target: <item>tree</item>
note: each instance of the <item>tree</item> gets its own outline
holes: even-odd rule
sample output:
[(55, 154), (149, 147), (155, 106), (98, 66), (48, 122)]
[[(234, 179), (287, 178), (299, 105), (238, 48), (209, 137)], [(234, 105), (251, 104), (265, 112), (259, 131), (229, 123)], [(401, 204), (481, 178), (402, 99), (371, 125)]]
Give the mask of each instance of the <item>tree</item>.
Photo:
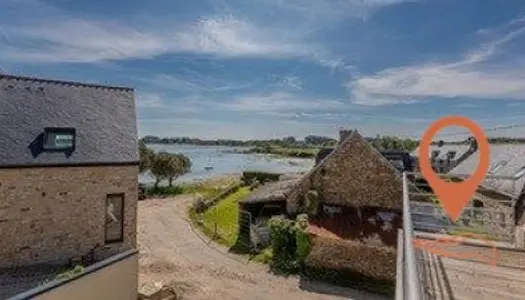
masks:
[(168, 169), (170, 164), (171, 156), (167, 153), (163, 152), (159, 153), (153, 155), (150, 166), (150, 170), (151, 174), (155, 177), (155, 182), (154, 186), (156, 190), (160, 182), (167, 179), (169, 173)]
[(182, 154), (166, 154), (170, 157), (168, 158), (167, 173), (167, 177), (170, 187), (172, 187), (174, 181), (180, 176), (190, 171), (191, 167), (191, 160), (186, 156)]
[(332, 144), (336, 144), (337, 142), (337, 140), (327, 137), (321, 136), (311, 135), (304, 137), (304, 140), (307, 144), (315, 146), (326, 146)]
[(169, 183), (169, 187), (173, 187), (173, 182), (180, 176), (190, 171), (191, 167), (191, 160), (186, 156), (182, 154), (176, 154), (164, 152), (161, 152), (154, 155), (151, 166), (150, 171), (155, 178), (155, 189), (157, 189), (160, 182), (167, 179)]
[(283, 142), (284, 142), (286, 146), (292, 146), (296, 144), (296, 142), (297, 142), (295, 137), (291, 136), (283, 138)]
[(139, 172), (142, 173), (150, 169), (152, 162), (153, 158), (155, 154), (153, 150), (147, 147), (143, 140), (139, 140)]

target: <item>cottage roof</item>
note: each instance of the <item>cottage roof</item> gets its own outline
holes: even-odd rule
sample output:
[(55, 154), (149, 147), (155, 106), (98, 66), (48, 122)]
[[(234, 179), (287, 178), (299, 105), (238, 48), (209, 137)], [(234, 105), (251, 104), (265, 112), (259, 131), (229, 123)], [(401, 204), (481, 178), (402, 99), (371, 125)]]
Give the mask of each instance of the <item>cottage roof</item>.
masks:
[[(359, 206), (376, 206), (398, 208), (402, 207), (402, 175), (380, 152), (373, 147), (356, 131), (352, 131), (342, 141), (307, 174), (303, 177), (291, 192), (288, 198), (288, 206), (290, 211), (294, 210), (302, 194), (313, 187), (320, 186), (327, 195), (322, 201), (326, 203)], [(325, 172), (331, 173), (330, 180), (324, 180)], [(340, 189), (345, 189), (341, 193)]]
[[(133, 163), (138, 161), (136, 117), (134, 94), (133, 89), (129, 88), (18, 76), (0, 74), (0, 135), (0, 167), (13, 167), (33, 165), (65, 165), (115, 163)], [(76, 130), (76, 148), (69, 156), (59, 152), (42, 152), (41, 139), (45, 127), (70, 127)]]
[[(488, 175), (495, 176), (500, 176), (503, 178), (486, 178), (482, 184), (484, 187), (513, 196), (520, 195), (525, 184), (525, 144), (490, 144), (490, 163)], [(475, 152), (460, 164), (449, 173), (465, 175), (471, 174), (476, 170), (479, 159), (479, 152)]]
[(267, 183), (257, 189), (247, 198), (238, 202), (246, 204), (264, 203), (280, 201), (285, 201), (288, 193), (298, 182), (299, 178), (295, 178), (291, 179), (285, 180), (280, 181)]

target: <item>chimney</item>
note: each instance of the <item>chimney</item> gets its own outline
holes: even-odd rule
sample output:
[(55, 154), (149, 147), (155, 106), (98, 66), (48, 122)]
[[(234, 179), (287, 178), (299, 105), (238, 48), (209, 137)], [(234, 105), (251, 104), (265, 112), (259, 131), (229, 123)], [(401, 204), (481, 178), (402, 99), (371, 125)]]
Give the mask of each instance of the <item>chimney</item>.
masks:
[(340, 144), (348, 138), (352, 132), (352, 130), (346, 129), (341, 128), (339, 131), (339, 144)]
[(478, 148), (478, 144), (476, 139), (473, 137), (469, 137), (469, 141), (470, 149), (472, 152), (476, 152)]

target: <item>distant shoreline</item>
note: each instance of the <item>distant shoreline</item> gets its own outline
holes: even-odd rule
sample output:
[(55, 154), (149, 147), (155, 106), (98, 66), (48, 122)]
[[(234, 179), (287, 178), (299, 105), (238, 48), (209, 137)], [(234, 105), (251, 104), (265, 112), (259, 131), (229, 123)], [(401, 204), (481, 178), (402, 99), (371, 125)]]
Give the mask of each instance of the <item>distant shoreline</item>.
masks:
[(314, 159), (319, 151), (323, 148), (318, 146), (302, 147), (288, 147), (268, 145), (266, 146), (239, 146), (217, 145), (204, 145), (181, 143), (150, 143), (146, 145), (181, 145), (196, 147), (217, 147), (240, 148), (244, 148), (243, 150), (237, 149), (227, 150), (223, 151), (226, 153), (241, 154), (268, 154), (276, 156), (276, 158), (293, 158), (310, 159)]

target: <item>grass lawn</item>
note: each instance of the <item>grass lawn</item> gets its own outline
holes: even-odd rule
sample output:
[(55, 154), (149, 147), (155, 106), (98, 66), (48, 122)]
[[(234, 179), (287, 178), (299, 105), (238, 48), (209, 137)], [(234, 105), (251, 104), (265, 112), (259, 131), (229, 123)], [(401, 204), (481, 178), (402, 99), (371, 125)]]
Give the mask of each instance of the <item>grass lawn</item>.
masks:
[[(229, 248), (233, 247), (236, 243), (238, 232), (238, 220), (239, 214), (238, 201), (243, 199), (250, 194), (249, 187), (242, 187), (236, 192), (228, 196), (222, 200), (215, 206), (211, 208), (201, 215), (196, 214), (193, 210), (190, 210), (189, 215), (192, 222), (195, 225), (207, 236), (212, 239)], [(272, 253), (271, 248), (266, 248), (249, 260), (261, 263), (269, 263), (272, 257)]]
[(218, 204), (200, 215), (190, 211), (190, 217), (194, 223), (200, 227), (205, 234), (211, 238), (215, 239), (220, 243), (228, 247), (232, 247), (236, 242), (238, 231), (238, 218), (239, 216), (238, 201), (243, 199), (249, 195), (250, 191), (249, 187), (242, 187), (236, 192), (228, 196), (224, 199), (218, 202)]
[(487, 229), (486, 229), (479, 225), (475, 225), (470, 227), (464, 226), (460, 226), (448, 230), (448, 234), (456, 236), (460, 236), (466, 238), (472, 238), (474, 239), (479, 238), (483, 238), (487, 240), (496, 241), (500, 239), (500, 237), (490, 234)]
[(212, 180), (197, 183), (185, 184), (181, 186), (184, 194), (198, 194), (205, 198), (211, 198), (217, 195), (226, 188), (236, 183), (240, 183), (240, 180), (236, 178), (222, 178), (224, 179)]

